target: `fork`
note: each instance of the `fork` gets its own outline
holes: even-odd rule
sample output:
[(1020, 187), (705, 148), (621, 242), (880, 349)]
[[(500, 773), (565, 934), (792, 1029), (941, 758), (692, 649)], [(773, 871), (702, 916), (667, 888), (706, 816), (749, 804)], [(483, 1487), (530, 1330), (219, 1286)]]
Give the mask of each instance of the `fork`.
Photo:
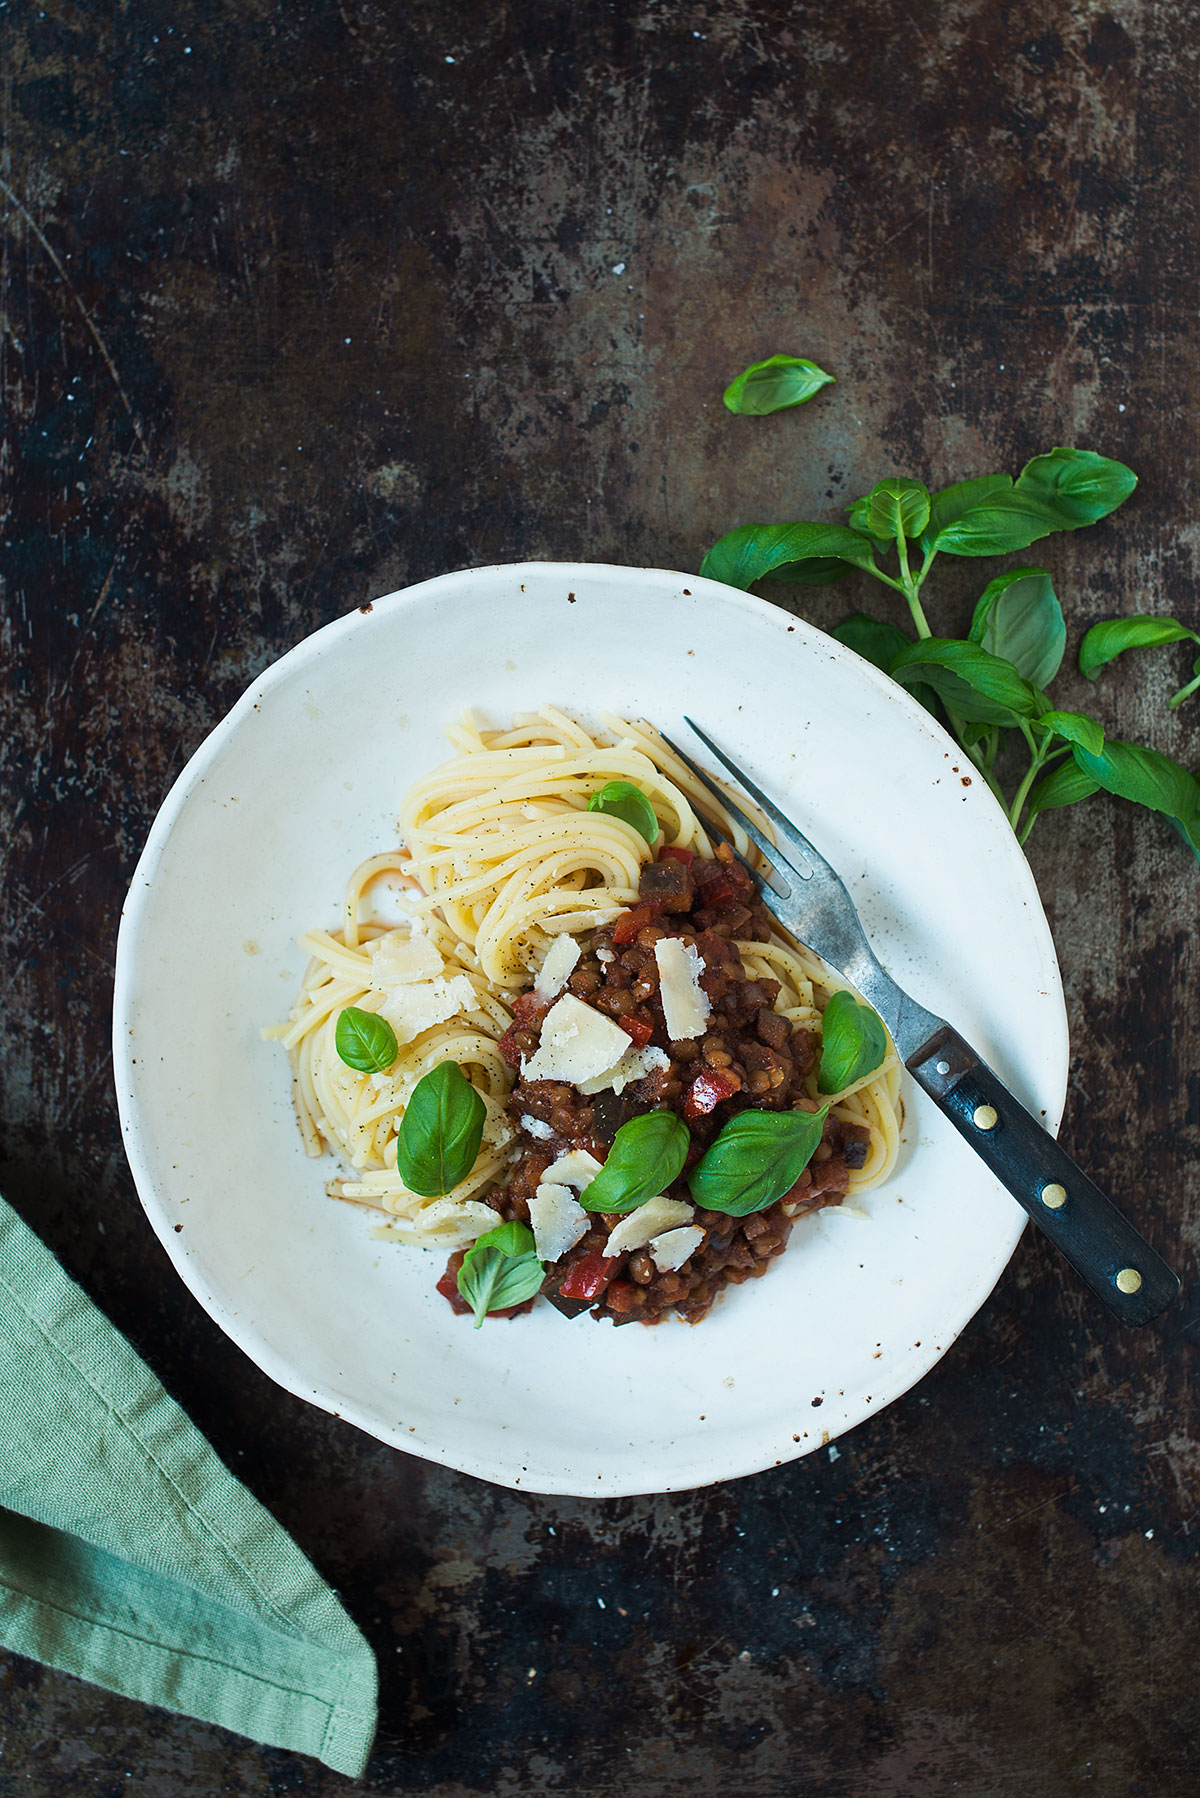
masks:
[(1180, 1279), (949, 1022), (924, 1008), (897, 984), (876, 957), (845, 885), (832, 866), (777, 806), (695, 722), (684, 716), (690, 729), (768, 818), (780, 839), (775, 843), (703, 768), (663, 734), (663, 741), (738, 822), (769, 862), (779, 888), (739, 855), (766, 906), (787, 932), (842, 974), (879, 1013), (904, 1064), (919, 1085), (1114, 1316), (1127, 1325), (1142, 1325), (1160, 1314), (1179, 1294)]

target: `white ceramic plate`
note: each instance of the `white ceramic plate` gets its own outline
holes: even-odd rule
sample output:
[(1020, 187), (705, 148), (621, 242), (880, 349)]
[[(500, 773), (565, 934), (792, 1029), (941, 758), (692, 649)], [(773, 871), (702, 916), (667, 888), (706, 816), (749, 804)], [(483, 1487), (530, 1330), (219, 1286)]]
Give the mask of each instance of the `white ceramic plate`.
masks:
[(444, 1257), (373, 1241), (369, 1214), (324, 1197), (331, 1164), (304, 1157), (293, 1117), (286, 1057), (258, 1031), (286, 1017), (305, 961), (294, 942), (306, 927), (336, 924), (345, 878), (362, 857), (394, 844), (397, 800), (412, 779), (446, 757), (441, 725), (469, 705), (496, 723), (548, 701), (587, 716), (603, 708), (647, 717), (686, 743), (685, 710), (704, 724), (773, 794), (844, 875), (881, 959), (923, 1004), (951, 1020), (1052, 1130), (1061, 1116), (1069, 1053), (1055, 951), (1029, 869), (995, 801), (936, 722), (864, 661), (776, 607), (691, 575), (610, 566), (532, 564), (458, 572), (385, 597), (314, 634), (265, 672), (196, 753), (163, 804), (132, 883), (118, 943), (114, 1034), (117, 1089), (127, 1152), (147, 1215), (185, 1283), (222, 1328), (280, 1385), (398, 1447), (498, 1483), (548, 1493), (612, 1495), (681, 1489), (778, 1465), (824, 1444), (901, 1395), (934, 1364), (988, 1295), (1017, 1243), (1024, 1215), (910, 1082), (903, 1157), (891, 1183), (870, 1196), (868, 1220), (828, 1211), (802, 1221), (768, 1277), (730, 1291), (703, 1324), (614, 1328), (538, 1305), (530, 1316), (474, 1329), (433, 1290)]

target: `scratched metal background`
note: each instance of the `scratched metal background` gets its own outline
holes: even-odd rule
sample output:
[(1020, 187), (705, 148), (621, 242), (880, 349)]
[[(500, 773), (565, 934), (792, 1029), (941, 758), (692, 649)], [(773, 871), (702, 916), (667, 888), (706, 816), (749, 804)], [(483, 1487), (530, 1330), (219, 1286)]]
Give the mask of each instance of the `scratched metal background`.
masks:
[[(680, 1497), (593, 1503), (522, 1497), (404, 1458), (276, 1390), (219, 1334), (180, 1286), (144, 1222), (121, 1154), (106, 1050), (113, 943), (124, 887), (156, 807), (189, 753), (259, 669), (309, 631), (376, 593), (459, 566), (532, 556), (694, 567), (714, 533), (751, 517), (826, 517), (885, 471), (943, 481), (1005, 466), (1060, 441), (1127, 459), (1142, 485), (1117, 520), (1044, 547), (1075, 631), (1120, 607), (1172, 612), (1197, 625), (1200, 109), (1195, 24), (1182, 0), (796, 4), (791, 0), (494, 0), (1, 1), (4, 453), (2, 1186), (339, 1590), (379, 1651), (383, 1725), (363, 1794), (800, 1794), (828, 1798), (1194, 1793), (1200, 1650), (1197, 1217), (1200, 1134), (1195, 864), (1159, 820), (1101, 800), (1042, 821), (1030, 845), (1066, 977), (1075, 1049), (1067, 1144), (1121, 1193), (1185, 1274), (1185, 1300), (1144, 1334), (1121, 1334), (1031, 1234), (973, 1326), (918, 1389), (837, 1446), (780, 1471)], [(351, 1785), (319, 1768), (0, 1655), (0, 1795), (342, 1793)], [(1109, 728), (1198, 764), (1200, 707), (1166, 711), (1188, 659), (1176, 649), (1127, 659), (1098, 693)], [(733, 420), (719, 394), (738, 367), (780, 348), (817, 358), (840, 382), (803, 413)], [(961, 630), (979, 573), (960, 564), (940, 584), (936, 617)], [(804, 615), (828, 625), (852, 603), (845, 588), (801, 595)]]

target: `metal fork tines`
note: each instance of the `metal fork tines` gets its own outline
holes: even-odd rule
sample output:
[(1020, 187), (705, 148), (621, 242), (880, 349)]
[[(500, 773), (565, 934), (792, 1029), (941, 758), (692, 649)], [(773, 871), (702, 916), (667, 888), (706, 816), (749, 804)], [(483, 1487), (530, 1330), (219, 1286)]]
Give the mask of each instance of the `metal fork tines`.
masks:
[(684, 720), (709, 751), (759, 807), (776, 832), (776, 842), (710, 775), (662, 731), (663, 741), (744, 830), (786, 888), (782, 892), (742, 856), (738, 856), (755, 881), (762, 901), (786, 931), (843, 974), (884, 1017), (903, 1056), (927, 1040), (942, 1021), (910, 998), (884, 969), (871, 947), (847, 887), (828, 861), (773, 801), (691, 718)]

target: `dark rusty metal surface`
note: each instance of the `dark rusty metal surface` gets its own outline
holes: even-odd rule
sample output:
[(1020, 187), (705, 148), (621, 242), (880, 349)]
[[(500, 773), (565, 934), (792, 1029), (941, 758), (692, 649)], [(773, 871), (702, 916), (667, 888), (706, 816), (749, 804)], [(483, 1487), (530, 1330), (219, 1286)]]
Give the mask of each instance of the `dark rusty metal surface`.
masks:
[[(169, 782), (254, 673), (307, 632), (376, 593), (462, 565), (537, 556), (694, 567), (714, 533), (752, 517), (825, 517), (886, 471), (945, 482), (1074, 441), (1128, 460), (1142, 484), (1115, 521), (1044, 546), (1073, 630), (1125, 606), (1197, 622), (1199, 113), (1194, 22), (1182, 1), (798, 5), (779, 0), (448, 3), (8, 0), (3, 29), (4, 781), (3, 1190), (146, 1357), (223, 1454), (337, 1586), (377, 1648), (383, 1676), (382, 1734), (362, 1785), (0, 1654), (0, 1793), (178, 1795), (696, 1793), (868, 1798), (1193, 1794), (1200, 1648), (1197, 1219), (1200, 1136), (1197, 867), (1159, 819), (1098, 800), (1042, 821), (1030, 845), (1067, 983), (1075, 1061), (1064, 1139), (1182, 1268), (1185, 1299), (1148, 1331), (1122, 1334), (1031, 1231), (984, 1310), (918, 1389), (827, 1451), (775, 1472), (679, 1497), (594, 1503), (516, 1496), (401, 1456), (278, 1391), (222, 1336), (181, 1287), (144, 1220), (121, 1153), (106, 1045), (114, 936), (126, 879)], [(1198, 764), (1200, 707), (1165, 709), (1186, 663), (1179, 648), (1117, 665), (1097, 699), (1112, 730)], [(735, 420), (719, 404), (730, 375), (777, 348), (814, 357), (840, 381), (802, 414)], [(979, 582), (959, 563), (943, 585), (938, 617), (961, 630)], [(826, 626), (847, 610), (847, 588), (803, 592), (796, 608)], [(1058, 703), (1098, 697), (1074, 676)]]

